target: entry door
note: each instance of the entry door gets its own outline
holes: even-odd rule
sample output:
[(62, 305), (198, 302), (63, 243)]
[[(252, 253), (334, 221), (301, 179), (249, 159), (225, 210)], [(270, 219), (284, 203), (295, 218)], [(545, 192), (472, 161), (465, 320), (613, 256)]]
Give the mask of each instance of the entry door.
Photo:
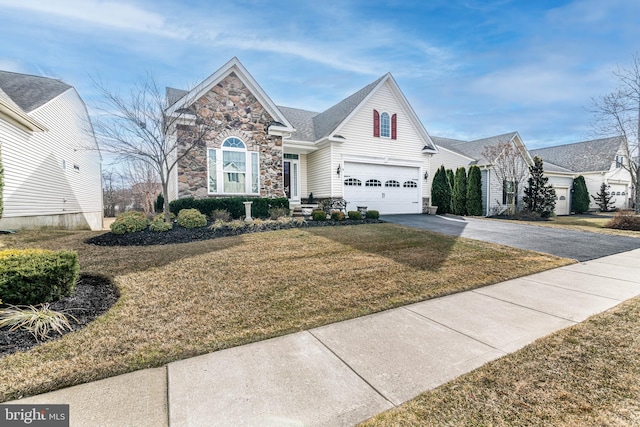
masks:
[(299, 160), (288, 159), (290, 160), (284, 160), (284, 166), (283, 170), (284, 180), (284, 184), (285, 192), (287, 197), (290, 201), (299, 202), (300, 200), (300, 188), (299, 165)]
[(556, 202), (555, 211), (556, 215), (570, 215), (569, 196), (569, 188), (559, 188), (555, 187), (556, 197)]

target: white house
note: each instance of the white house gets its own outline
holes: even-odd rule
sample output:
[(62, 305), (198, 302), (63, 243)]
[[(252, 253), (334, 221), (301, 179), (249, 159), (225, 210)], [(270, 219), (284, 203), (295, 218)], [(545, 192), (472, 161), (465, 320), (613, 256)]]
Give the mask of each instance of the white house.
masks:
[(0, 151), (4, 168), (4, 210), (0, 224), (1, 229), (36, 228), (49, 227), (75, 229), (102, 229), (102, 216), (101, 161), (85, 105), (73, 87), (59, 80), (29, 75), (0, 71)]
[[(531, 154), (542, 158), (545, 165), (545, 172), (551, 182), (557, 185), (559, 180), (564, 180), (563, 188), (567, 186), (566, 180), (569, 176), (571, 184), (573, 179), (581, 174), (584, 178), (590, 195), (595, 196), (603, 183), (610, 186), (609, 191), (614, 196), (613, 203), (614, 208), (630, 208), (632, 204), (632, 182), (628, 167), (630, 160), (626, 154), (624, 142), (621, 137), (611, 137), (533, 150), (531, 150)], [(598, 209), (596, 202), (590, 197), (590, 208)]]
[(482, 207), (483, 215), (487, 216), (502, 213), (510, 204), (515, 203), (516, 207), (522, 205), (521, 201), (524, 194), (524, 189), (528, 176), (528, 171), (520, 183), (505, 182), (498, 177), (494, 168), (497, 158), (486, 158), (485, 151), (488, 147), (495, 146), (501, 143), (508, 143), (512, 145), (519, 156), (515, 161), (519, 164), (519, 169), (527, 172), (529, 166), (534, 163), (517, 131), (505, 134), (471, 141), (465, 141), (440, 137), (432, 137), (440, 152), (434, 159), (434, 168), (444, 164), (446, 169), (451, 169), (455, 172), (458, 167), (463, 167), (467, 168), (472, 165), (476, 165), (481, 169), (482, 181)]
[(357, 206), (366, 206), (383, 214), (400, 213), (421, 213), (429, 203), (430, 191), (431, 157), (439, 151), (391, 74), (386, 74), (323, 112), (315, 112), (276, 105), (237, 59), (235, 57), (190, 91), (167, 88), (168, 107), (165, 114), (175, 116), (188, 109), (194, 112), (194, 119), (206, 120), (213, 125), (204, 144), (193, 149), (180, 163), (171, 178), (170, 199), (185, 197), (256, 196), (288, 197), (293, 207), (312, 192), (315, 199), (343, 198), (348, 202), (347, 210), (355, 210)]

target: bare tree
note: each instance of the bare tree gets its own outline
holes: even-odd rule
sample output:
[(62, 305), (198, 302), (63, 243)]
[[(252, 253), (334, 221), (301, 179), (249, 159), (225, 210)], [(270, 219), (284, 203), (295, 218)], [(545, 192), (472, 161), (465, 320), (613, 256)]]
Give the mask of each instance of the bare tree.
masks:
[(503, 185), (503, 190), (506, 194), (505, 200), (509, 213), (515, 213), (517, 196), (519, 191), (520, 185), (528, 175), (529, 166), (526, 161), (523, 154), (513, 142), (509, 141), (501, 141), (494, 145), (486, 146), (483, 151), (483, 156), (491, 163), (493, 172)]
[(161, 191), (161, 186), (156, 172), (152, 166), (148, 163), (136, 160), (130, 160), (123, 172), (130, 186), (135, 205), (142, 209), (145, 214), (149, 216), (154, 213), (154, 203), (158, 195)]
[(94, 120), (94, 128), (102, 151), (115, 155), (118, 160), (129, 162), (141, 162), (151, 167), (158, 177), (165, 202), (163, 210), (166, 222), (170, 221), (168, 185), (170, 177), (180, 160), (189, 154), (193, 148), (203, 143), (203, 137), (211, 127), (207, 122), (197, 117), (193, 101), (184, 103), (190, 108), (177, 109), (172, 115), (166, 115), (164, 110), (168, 107), (164, 94), (153, 75), (148, 74), (132, 87), (127, 98), (109, 90), (103, 83), (94, 79), (94, 84), (104, 99), (99, 107), (100, 113)]
[(613, 73), (618, 81), (618, 86), (613, 92), (593, 99), (590, 110), (595, 119), (594, 126), (597, 133), (607, 136), (615, 135), (622, 137), (625, 154), (625, 160), (622, 166), (630, 172), (632, 182), (635, 212), (640, 214), (640, 71), (640, 56), (636, 53), (629, 68), (619, 68)]

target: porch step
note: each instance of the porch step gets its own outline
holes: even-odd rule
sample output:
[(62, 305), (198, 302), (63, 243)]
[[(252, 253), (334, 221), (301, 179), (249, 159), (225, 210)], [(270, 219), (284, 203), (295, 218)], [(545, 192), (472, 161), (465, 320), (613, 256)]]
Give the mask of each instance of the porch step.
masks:
[(310, 217), (312, 211), (319, 208), (319, 204), (301, 204), (299, 205), (290, 206), (291, 210), (292, 217), (306, 218)]

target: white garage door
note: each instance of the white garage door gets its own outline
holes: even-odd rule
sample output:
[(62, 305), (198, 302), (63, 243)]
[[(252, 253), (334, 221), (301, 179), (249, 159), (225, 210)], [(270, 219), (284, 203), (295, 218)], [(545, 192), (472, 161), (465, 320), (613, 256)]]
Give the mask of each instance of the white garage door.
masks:
[(343, 178), (343, 196), (347, 203), (347, 210), (356, 210), (358, 206), (365, 206), (370, 210), (377, 210), (382, 214), (417, 213), (421, 213), (421, 199), (419, 191), (419, 168), (415, 167), (380, 165), (375, 164), (345, 162)]

